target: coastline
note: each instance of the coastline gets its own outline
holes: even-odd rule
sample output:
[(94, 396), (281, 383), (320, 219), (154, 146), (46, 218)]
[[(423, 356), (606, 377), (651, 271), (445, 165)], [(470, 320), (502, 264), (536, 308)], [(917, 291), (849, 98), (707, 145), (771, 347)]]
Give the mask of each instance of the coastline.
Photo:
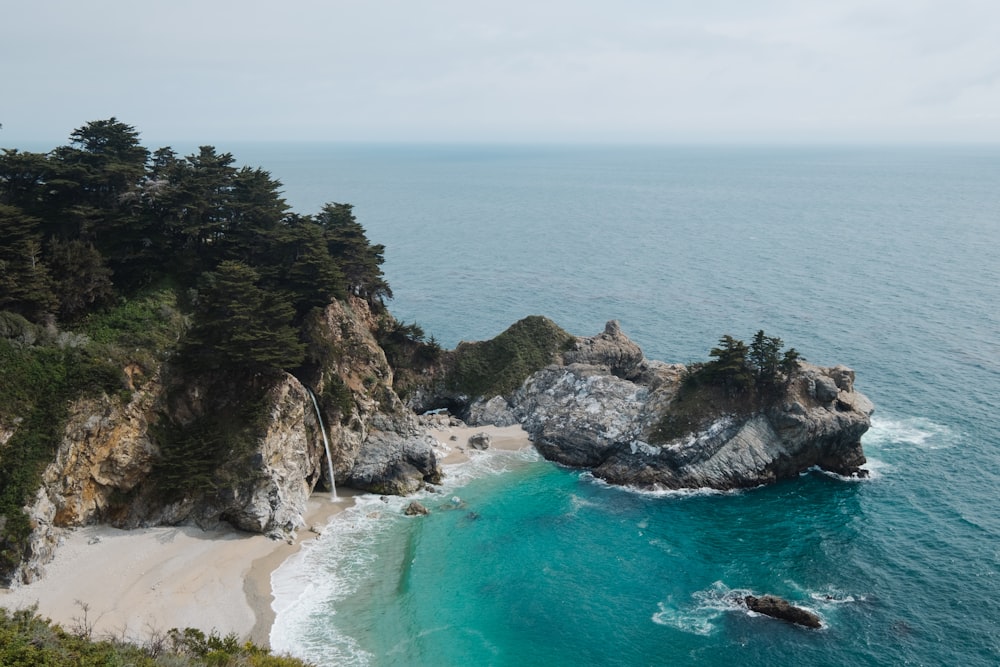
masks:
[(226, 528), (205, 530), (192, 526), (160, 527), (126, 530), (99, 525), (67, 530), (42, 579), (13, 589), (0, 589), (0, 606), (13, 610), (37, 604), (37, 613), (72, 631), (85, 631), (96, 637), (112, 636), (141, 642), (172, 628), (195, 627), (205, 632), (232, 633), (266, 647), (273, 615), (271, 608), (270, 573), (307, 540), (316, 537), (330, 517), (352, 505), (358, 492), (342, 489), (339, 502), (330, 502), (327, 493), (317, 493), (310, 497), (303, 518), (304, 524), (291, 543)]
[[(330, 502), (328, 493), (314, 493), (308, 500), (302, 527), (290, 543), (225, 527), (206, 531), (191, 525), (123, 530), (101, 525), (66, 530), (44, 576), (36, 582), (13, 589), (0, 589), (0, 606), (15, 610), (37, 604), (37, 612), (71, 631), (89, 631), (96, 637), (112, 636), (141, 642), (172, 628), (192, 627), (225, 635), (232, 633), (262, 646), (270, 646), (270, 634), (275, 618), (270, 575), (307, 541), (318, 536), (333, 516), (352, 506), (356, 497), (367, 493), (351, 489), (338, 489), (339, 502)], [(434, 448), (443, 467), (469, 461), (468, 437), (485, 432), (491, 436), (491, 449), (517, 450), (532, 446), (522, 427), (470, 427), (463, 425), (427, 429), (440, 443)]]

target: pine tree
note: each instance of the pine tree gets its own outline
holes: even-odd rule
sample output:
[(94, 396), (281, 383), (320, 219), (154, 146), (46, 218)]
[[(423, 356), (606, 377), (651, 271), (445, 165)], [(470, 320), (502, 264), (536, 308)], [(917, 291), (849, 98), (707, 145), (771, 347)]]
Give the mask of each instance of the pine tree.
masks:
[(42, 246), (39, 233), (40, 221), (24, 213), (16, 207), (0, 204), (0, 310), (12, 310), (35, 322), (44, 315), (54, 313), (58, 305), (58, 300), (52, 289), (52, 281), (47, 267), (42, 260)]
[(361, 224), (356, 221), (351, 204), (327, 203), (316, 217), (316, 221), (325, 231), (328, 250), (340, 267), (346, 279), (348, 290), (355, 295), (367, 300), (370, 305), (381, 307), (383, 298), (392, 298), (392, 292), (384, 278), (381, 268), (384, 258), (385, 246), (380, 244), (373, 245), (369, 241)]
[(231, 368), (246, 368), (259, 372), (297, 368), (304, 358), (305, 346), (299, 341), (297, 329), (291, 325), (295, 312), (285, 295), (264, 290), (258, 286), (259, 273), (241, 262), (225, 261), (215, 271), (202, 276), (195, 316), (195, 324), (189, 335), (188, 352), (193, 361), (213, 366)]

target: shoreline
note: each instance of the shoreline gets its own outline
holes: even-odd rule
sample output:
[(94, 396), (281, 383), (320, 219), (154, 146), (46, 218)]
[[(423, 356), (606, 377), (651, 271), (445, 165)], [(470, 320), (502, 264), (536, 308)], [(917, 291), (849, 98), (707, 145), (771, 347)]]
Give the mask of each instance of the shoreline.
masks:
[[(102, 525), (66, 529), (42, 579), (14, 589), (0, 589), (0, 606), (13, 610), (37, 604), (37, 613), (70, 631), (89, 631), (96, 637), (112, 637), (142, 642), (169, 629), (191, 627), (225, 636), (231, 632), (262, 647), (270, 647), (270, 633), (275, 620), (271, 575), (308, 541), (317, 537), (334, 516), (354, 505), (355, 498), (368, 492), (338, 488), (339, 502), (330, 502), (328, 493), (318, 492), (309, 497), (303, 516), (303, 525), (289, 543), (225, 527), (205, 531), (195, 526), (169, 526), (124, 530)], [(491, 436), (490, 449), (517, 450), (532, 446), (522, 427), (443, 425), (427, 430), (440, 443), (434, 448), (442, 467), (469, 461), (468, 437), (485, 432)]]
[(261, 646), (267, 646), (272, 622), (270, 574), (305, 541), (317, 537), (331, 517), (352, 505), (359, 491), (348, 489), (338, 491), (339, 502), (330, 502), (328, 493), (318, 492), (309, 497), (303, 517), (303, 526), (290, 543), (225, 527), (205, 531), (195, 526), (166, 526), (125, 530), (99, 525), (66, 530), (42, 579), (13, 589), (0, 589), (0, 606), (13, 610), (37, 605), (37, 613), (70, 631), (90, 632), (96, 639), (108, 636), (141, 642), (174, 628), (194, 627), (207, 633), (214, 631), (223, 636), (234, 632), (242, 641), (249, 639)]
[(299, 530), (291, 543), (282, 542), (269, 552), (253, 560), (243, 581), (243, 592), (248, 606), (253, 610), (254, 622), (247, 635), (250, 640), (259, 646), (270, 647), (270, 633), (276, 617), (272, 606), (273, 596), (271, 581), (271, 574), (290, 557), (298, 552), (304, 542), (319, 537), (331, 518), (354, 505), (356, 497), (367, 494), (356, 489), (345, 488), (337, 490), (337, 501), (331, 503), (328, 493), (313, 494), (309, 499), (304, 517), (305, 525)]

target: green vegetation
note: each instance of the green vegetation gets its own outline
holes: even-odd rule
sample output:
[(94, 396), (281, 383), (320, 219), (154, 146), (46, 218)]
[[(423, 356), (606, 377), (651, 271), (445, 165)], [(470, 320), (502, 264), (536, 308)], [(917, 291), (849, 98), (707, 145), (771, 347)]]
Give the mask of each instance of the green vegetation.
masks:
[[(41, 483), (41, 475), (46, 465), (52, 460), (61, 437), (70, 401), (74, 398), (88, 394), (107, 393), (114, 396), (124, 388), (124, 380), (121, 368), (100, 357), (94, 356), (88, 348), (34, 346), (25, 348), (7, 339), (0, 338), (0, 366), (3, 370), (4, 381), (0, 385), (0, 425), (17, 427), (8, 441), (0, 447), (0, 543), (0, 575), (8, 572), (19, 563), (24, 555), (31, 527), (22, 509)], [(21, 420), (16, 424), (9, 423), (9, 419)]]
[(69, 632), (36, 614), (34, 608), (10, 612), (0, 607), (0, 663), (6, 667), (36, 667), (42, 665), (50, 667), (102, 667), (113, 665), (144, 667), (304, 667), (308, 664), (295, 658), (272, 656), (269, 651), (248, 642), (241, 644), (234, 635), (221, 636), (214, 632), (208, 635), (196, 629), (172, 630), (165, 634), (154, 635), (141, 646), (118, 639), (94, 639), (84, 621), (75, 632)]
[(230, 486), (252, 474), (252, 450), (264, 427), (267, 404), (266, 392), (260, 387), (255, 386), (252, 377), (245, 377), (239, 392), (213, 388), (205, 391), (221, 396), (215, 409), (187, 423), (166, 422), (152, 430), (162, 453), (151, 474), (151, 479), (167, 500), (175, 500), (197, 492), (212, 492)]
[[(277, 372), (302, 370), (310, 345), (309, 316), (336, 299), (352, 295), (365, 300), (377, 315), (385, 315), (384, 300), (392, 295), (381, 269), (385, 247), (370, 243), (349, 204), (328, 203), (314, 216), (292, 213), (280, 195), (281, 184), (261, 169), (235, 166), (235, 158), (208, 145), (183, 158), (167, 147), (151, 151), (141, 145), (136, 129), (114, 118), (91, 122), (72, 132), (68, 144), (44, 153), (0, 149), (0, 379), (0, 430), (14, 434), (0, 448), (0, 582), (24, 556), (30, 526), (21, 508), (33, 496), (62, 436), (71, 402), (91, 392), (126, 402), (133, 388), (162, 368), (185, 370), (196, 382), (219, 382), (217, 394), (234, 394), (233, 386), (248, 387), (236, 400), (204, 408), (211, 415), (193, 415), (183, 424), (162, 416), (155, 433), (162, 455), (153, 475), (165, 497), (210, 492), (254, 471), (245, 447), (259, 428), (264, 388)], [(332, 384), (332, 404), (349, 415), (350, 391)]]
[(419, 384), (421, 375), (431, 369), (442, 359), (443, 351), (433, 336), (428, 339), (424, 331), (417, 323), (409, 324), (401, 323), (387, 314), (379, 320), (376, 338), (395, 374), (394, 388), (399, 396), (405, 398), (415, 385)]
[(655, 443), (663, 443), (704, 428), (712, 418), (719, 414), (746, 415), (767, 406), (779, 398), (802, 357), (793, 347), (782, 352), (783, 343), (780, 338), (766, 336), (763, 330), (758, 330), (749, 346), (730, 335), (724, 335), (709, 353), (713, 360), (706, 363), (696, 363), (689, 365), (678, 394), (655, 425), (649, 439)]
[(498, 336), (488, 341), (460, 344), (452, 354), (445, 383), (448, 389), (470, 396), (484, 396), (505, 395), (514, 391), (533, 373), (554, 362), (560, 354), (576, 339), (547, 318), (539, 316), (530, 316), (519, 321)]

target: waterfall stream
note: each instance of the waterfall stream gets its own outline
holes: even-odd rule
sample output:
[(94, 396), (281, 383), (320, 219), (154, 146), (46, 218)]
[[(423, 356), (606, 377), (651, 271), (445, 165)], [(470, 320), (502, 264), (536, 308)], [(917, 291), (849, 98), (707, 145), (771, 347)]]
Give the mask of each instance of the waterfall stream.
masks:
[(331, 491), (331, 501), (337, 501), (337, 497), (331, 453), (328, 437), (322, 415), (317, 400), (313, 391), (307, 388), (307, 390), (314, 406), (320, 430), (322, 434), (325, 450), (329, 476)]

